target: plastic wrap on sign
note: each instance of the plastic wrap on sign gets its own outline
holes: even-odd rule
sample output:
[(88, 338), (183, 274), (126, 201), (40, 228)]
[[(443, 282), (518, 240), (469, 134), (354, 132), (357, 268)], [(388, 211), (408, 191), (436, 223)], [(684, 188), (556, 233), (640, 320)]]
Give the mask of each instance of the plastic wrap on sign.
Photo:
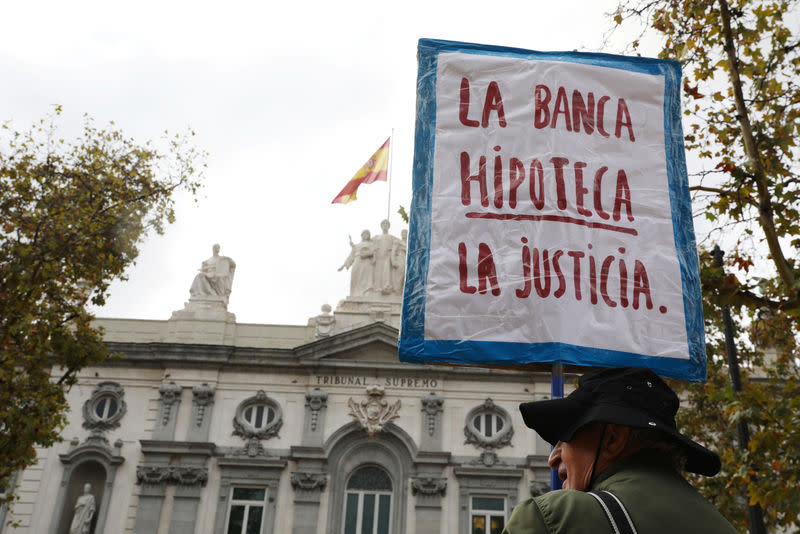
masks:
[(546, 362), (586, 366), (647, 366), (663, 376), (704, 382), (706, 369), (699, 277), (680, 119), (680, 65), (674, 61), (584, 53), (554, 53), (424, 39), (420, 40), (413, 186), (399, 359), (406, 362), (511, 365)]

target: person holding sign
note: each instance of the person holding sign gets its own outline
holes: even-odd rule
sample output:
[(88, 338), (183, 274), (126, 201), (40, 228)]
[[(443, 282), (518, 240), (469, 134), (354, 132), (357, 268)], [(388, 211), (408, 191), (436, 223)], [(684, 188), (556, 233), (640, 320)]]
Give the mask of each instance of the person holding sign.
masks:
[(624, 367), (588, 372), (580, 378), (578, 388), (567, 397), (520, 404), (520, 410), (526, 424), (554, 446), (548, 462), (557, 471), (565, 489), (551, 492), (522, 503), (516, 507), (503, 534), (566, 533), (586, 532), (623, 534), (638, 532), (652, 534), (668, 532), (715, 534), (735, 534), (735, 528), (680, 475), (682, 470), (709, 476), (719, 473), (721, 465), (718, 455), (679, 433), (674, 419), (679, 405), (678, 397), (661, 378), (649, 369)]

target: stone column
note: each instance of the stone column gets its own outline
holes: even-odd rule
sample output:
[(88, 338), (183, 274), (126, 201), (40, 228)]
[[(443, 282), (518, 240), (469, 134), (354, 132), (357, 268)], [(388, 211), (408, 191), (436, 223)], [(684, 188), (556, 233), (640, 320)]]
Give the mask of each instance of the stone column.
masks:
[(201, 492), (208, 479), (208, 470), (204, 465), (214, 454), (215, 447), (214, 443), (141, 440), (140, 443), (146, 464), (137, 466), (137, 483), (141, 484), (141, 489), (134, 528), (134, 534), (151, 534), (157, 532), (168, 485), (175, 486), (169, 530), (169, 534), (193, 534), (195, 526)]
[(420, 445), (420, 450), (442, 451), (442, 416), (444, 399), (432, 392), (421, 398), (422, 410), (422, 427)]
[(294, 506), (294, 517), (292, 534), (316, 534), (321, 494), (327, 484), (327, 477), (324, 473), (316, 472), (298, 471), (291, 474), (291, 483), (295, 491)]
[(210, 424), (211, 414), (214, 402), (215, 388), (205, 383), (192, 388), (193, 395), (192, 414), (191, 419), (187, 433), (186, 441), (196, 441), (205, 442), (208, 440)]
[(411, 479), (411, 485), (412, 493), (416, 498), (415, 513), (417, 534), (439, 534), (441, 521), (441, 501), (446, 492), (447, 482), (446, 478), (441, 477), (419, 476)]
[[(290, 450), (290, 458), (296, 462), (297, 471), (291, 473), (290, 481), (295, 492), (294, 499), (294, 517), (292, 534), (316, 534), (318, 521), (321, 496), (327, 485), (328, 480), (325, 472), (326, 456), (320, 442), (320, 446), (292, 446)], [(308, 404), (316, 405), (317, 411), (324, 410), (325, 393), (315, 389), (307, 394), (306, 428), (310, 429), (314, 426), (307, 423), (310, 419), (308, 410), (314, 410)], [(313, 431), (321, 433), (321, 424)]]
[(153, 431), (153, 440), (170, 440), (174, 439), (174, 433), (177, 416), (181, 398), (182, 387), (173, 382), (170, 382), (162, 385), (159, 389), (160, 398), (157, 418), (155, 427)]
[(323, 435), (327, 403), (327, 393), (318, 388), (314, 388), (306, 393), (305, 414), (304, 428), (302, 440), (304, 446), (317, 447), (321, 447), (323, 443)]
[[(134, 534), (151, 534), (157, 532), (166, 492), (166, 486), (170, 477), (170, 468), (167, 464), (169, 458), (165, 456), (163, 465), (143, 465), (137, 466), (136, 474), (137, 482), (141, 487), (134, 526)], [(161, 458), (151, 457), (149, 461), (154, 462), (162, 460)]]
[(444, 476), (444, 470), (449, 462), (449, 453), (442, 452), (442, 416), (444, 399), (440, 397), (433, 391), (421, 398), (421, 412), (422, 410), (420, 447), (415, 460), (416, 476), (411, 479), (412, 494), (416, 497), (415, 512), (417, 534), (438, 534), (440, 529), (442, 507), (441, 502), (446, 490), (447, 480)]
[(416, 534), (439, 534), (441, 521), (442, 507), (442, 500), (446, 493), (447, 481), (445, 470), (449, 464), (451, 456), (449, 452), (428, 451), (417, 451), (414, 464), (416, 475), (411, 478), (411, 486), (412, 494), (416, 497), (415, 508)]
[(183, 459), (181, 467), (173, 467), (172, 478), (177, 485), (174, 496), (172, 514), (170, 521), (169, 534), (194, 534), (195, 526), (201, 492), (208, 479), (208, 470), (200, 465), (190, 465), (198, 462), (202, 464), (205, 460), (201, 458)]

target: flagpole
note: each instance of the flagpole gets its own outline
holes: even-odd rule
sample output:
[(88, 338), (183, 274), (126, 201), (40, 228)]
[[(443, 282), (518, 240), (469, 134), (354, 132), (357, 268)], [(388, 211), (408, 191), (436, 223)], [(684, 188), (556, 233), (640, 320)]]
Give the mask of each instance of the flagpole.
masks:
[(394, 132), (394, 128), (392, 128), (389, 143), (390, 147), (388, 163), (388, 177), (387, 179), (388, 183), (387, 206), (387, 220), (389, 220), (391, 208), (390, 204), (391, 200), (391, 188), (392, 166), (393, 141)]

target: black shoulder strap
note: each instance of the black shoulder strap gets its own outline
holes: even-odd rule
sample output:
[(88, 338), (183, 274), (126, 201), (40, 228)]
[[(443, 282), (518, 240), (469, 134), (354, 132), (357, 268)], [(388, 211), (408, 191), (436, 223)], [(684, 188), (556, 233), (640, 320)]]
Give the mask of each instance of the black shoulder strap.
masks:
[(614, 533), (615, 534), (638, 534), (627, 511), (620, 500), (610, 492), (604, 490), (600, 492), (587, 492), (591, 495), (599, 502), (605, 513)]

